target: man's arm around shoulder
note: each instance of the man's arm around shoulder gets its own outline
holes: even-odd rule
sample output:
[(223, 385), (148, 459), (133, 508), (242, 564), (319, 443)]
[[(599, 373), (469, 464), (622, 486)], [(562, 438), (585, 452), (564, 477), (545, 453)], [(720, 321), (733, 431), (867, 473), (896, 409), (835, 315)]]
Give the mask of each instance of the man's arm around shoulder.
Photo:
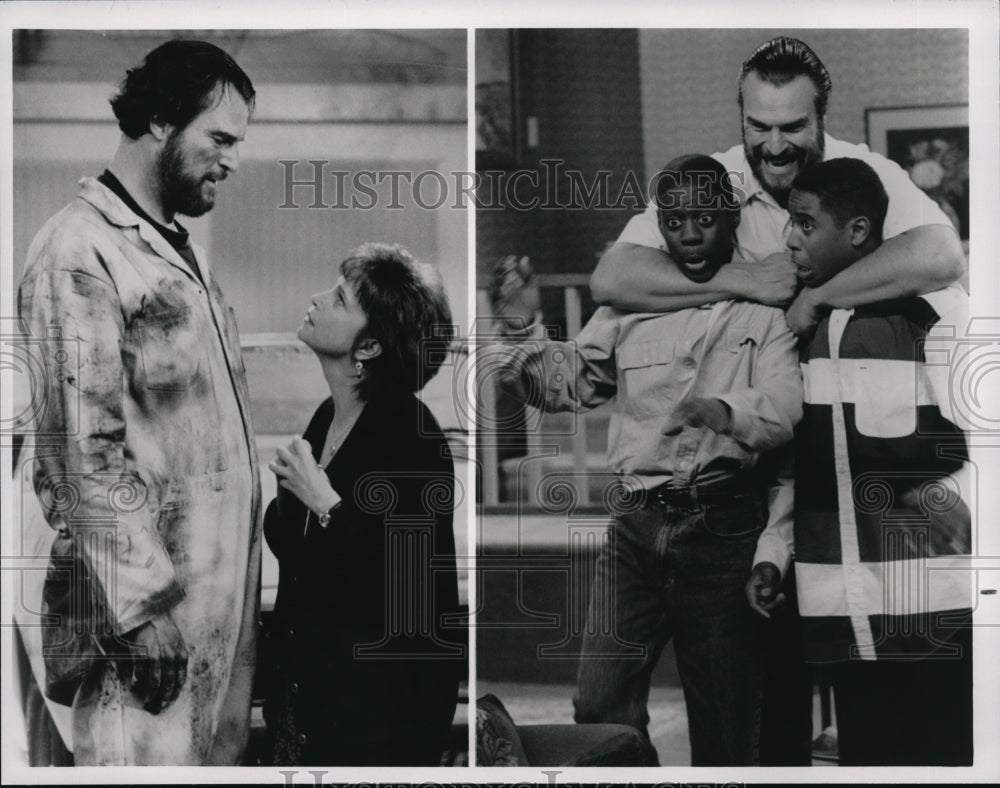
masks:
[(713, 279), (706, 283), (696, 283), (684, 276), (666, 252), (658, 248), (619, 241), (603, 255), (591, 277), (591, 293), (597, 303), (611, 305), (623, 311), (642, 312), (670, 312), (729, 299), (743, 299), (778, 306), (791, 302), (795, 289), (795, 269), (786, 254), (773, 255), (761, 261), (734, 261), (722, 267)]
[(787, 319), (790, 327), (798, 334), (805, 334), (813, 329), (824, 312), (832, 308), (851, 308), (880, 301), (921, 295), (941, 289), (963, 278), (966, 273), (965, 257), (957, 234), (952, 226), (941, 224), (920, 225), (888, 239), (878, 248), (819, 287), (803, 289), (787, 311)]

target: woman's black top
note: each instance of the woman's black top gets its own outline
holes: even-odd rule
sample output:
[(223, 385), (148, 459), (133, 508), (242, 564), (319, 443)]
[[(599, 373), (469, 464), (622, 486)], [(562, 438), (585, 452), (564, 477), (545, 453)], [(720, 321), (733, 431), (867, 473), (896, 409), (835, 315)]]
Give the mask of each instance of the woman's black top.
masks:
[[(281, 488), (265, 513), (264, 534), (280, 565), (279, 585), (273, 616), (265, 632), (265, 716), (276, 765), (437, 765), (447, 740), (466, 663), (466, 632), (459, 621), (453, 521), (455, 486), (453, 463), (446, 439), (428, 408), (412, 394), (369, 400), (352, 430), (325, 469), (342, 501), (325, 529), (293, 493)], [(318, 459), (334, 414), (332, 399), (319, 406), (303, 436)]]

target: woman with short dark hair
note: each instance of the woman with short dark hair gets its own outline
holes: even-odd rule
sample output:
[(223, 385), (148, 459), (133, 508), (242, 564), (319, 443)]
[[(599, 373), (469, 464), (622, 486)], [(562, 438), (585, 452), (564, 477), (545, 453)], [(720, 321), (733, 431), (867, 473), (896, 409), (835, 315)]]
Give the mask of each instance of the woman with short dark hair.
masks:
[(414, 394), (439, 370), (448, 349), (451, 315), (439, 273), (395, 245), (365, 244), (342, 262), (335, 287), (314, 297), (297, 335), (318, 357), (332, 395), (319, 406), (302, 437), (295, 437), (270, 466), (279, 478), (279, 493), (265, 514), (265, 538), (279, 561), (280, 573), (273, 623), (265, 634), (273, 662), (265, 711), (274, 765), (437, 765), (446, 747), (464, 655), (464, 632), (446, 629), (444, 617), (458, 608), (453, 531), (454, 473), (448, 443), (432, 414)]

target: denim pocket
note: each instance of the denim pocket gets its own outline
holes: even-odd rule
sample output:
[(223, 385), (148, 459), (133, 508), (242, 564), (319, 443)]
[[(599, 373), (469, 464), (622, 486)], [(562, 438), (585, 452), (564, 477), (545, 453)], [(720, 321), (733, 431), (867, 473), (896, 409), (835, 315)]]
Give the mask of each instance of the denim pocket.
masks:
[(757, 499), (734, 497), (733, 504), (706, 506), (703, 513), (702, 521), (706, 530), (717, 537), (728, 539), (741, 539), (750, 536), (756, 537), (763, 529), (765, 524), (765, 517), (763, 503)]

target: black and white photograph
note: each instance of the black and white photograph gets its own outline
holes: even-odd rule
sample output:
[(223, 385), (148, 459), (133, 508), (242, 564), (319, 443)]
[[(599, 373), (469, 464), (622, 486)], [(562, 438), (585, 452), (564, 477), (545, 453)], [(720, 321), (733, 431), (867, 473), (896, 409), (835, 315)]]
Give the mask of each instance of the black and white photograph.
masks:
[[(477, 660), (480, 761), (496, 766), (805, 767), (838, 780), (829, 767), (971, 766), (974, 762), (973, 608), (980, 622), (993, 592), (973, 568), (976, 496), (989, 482), (971, 451), (989, 405), (957, 402), (953, 375), (964, 363), (969, 317), (969, 183), (995, 175), (968, 167), (969, 39), (967, 29), (524, 29), (477, 31), (477, 48), (503, 41), (510, 60), (514, 155), (498, 165), (490, 149), (477, 150), (477, 170), (489, 188), (477, 201), (476, 262), (479, 326), (496, 341), (480, 350), (479, 486)], [(477, 113), (496, 111), (496, 82), (477, 80)], [(931, 158), (941, 171), (936, 192), (925, 187)]]
[(12, 0), (0, 4), (0, 686), (3, 784), (216, 783), (289, 785), (724, 785), (851, 782), (986, 783), (1000, 780), (1000, 487), (1000, 112), (1000, 10), (988, 0), (929, 0), (601, 3), (322, 2)]
[(465, 30), (18, 30), (13, 31), (13, 237), (19, 342), (10, 363), (24, 362), (15, 411), (30, 417), (13, 429), (14, 550), (21, 563), (13, 628), (24, 729), (4, 729), (32, 766), (436, 766), (466, 762), (468, 690), (467, 573), (457, 571), (466, 540), (467, 429), (452, 405), (450, 346), (467, 319), (466, 214), (410, 187), (419, 174), (461, 171), (465, 167), (467, 38)]

